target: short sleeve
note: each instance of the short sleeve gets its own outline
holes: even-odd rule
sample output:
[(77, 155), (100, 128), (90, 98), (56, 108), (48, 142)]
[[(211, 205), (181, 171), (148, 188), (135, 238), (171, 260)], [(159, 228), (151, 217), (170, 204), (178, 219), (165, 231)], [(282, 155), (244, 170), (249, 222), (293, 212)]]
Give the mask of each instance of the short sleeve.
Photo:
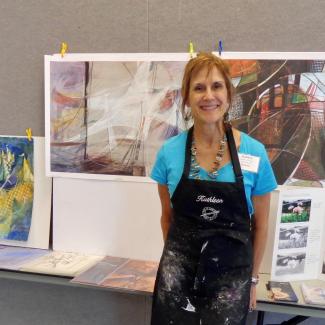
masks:
[(166, 158), (164, 152), (164, 146), (162, 146), (158, 152), (156, 158), (155, 164), (154, 164), (150, 177), (154, 180), (160, 184), (167, 185), (167, 173)]
[(277, 188), (277, 184), (275, 176), (270, 162), (266, 151), (264, 146), (262, 146), (260, 154), (260, 162), (258, 171), (255, 184), (253, 188), (252, 189), (252, 195), (262, 195), (270, 192)]

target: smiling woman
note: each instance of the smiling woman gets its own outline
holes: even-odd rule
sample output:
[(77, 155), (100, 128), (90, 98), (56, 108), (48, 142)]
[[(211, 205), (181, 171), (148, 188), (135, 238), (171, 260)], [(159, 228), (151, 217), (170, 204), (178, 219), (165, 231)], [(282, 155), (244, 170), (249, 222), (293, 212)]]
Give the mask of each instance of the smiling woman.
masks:
[(192, 114), (197, 123), (215, 124), (221, 118), (222, 118), (229, 108), (229, 102), (228, 95), (224, 80), (222, 75), (216, 67), (214, 67), (209, 72), (208, 68), (204, 68), (198, 72), (196, 76), (192, 78), (190, 85), (190, 91), (187, 106), (191, 107)]
[[(230, 324), (245, 324), (248, 309), (256, 306), (256, 288), (259, 266), (264, 252), (270, 193), (277, 185), (264, 146), (247, 135), (233, 128), (227, 120), (227, 114), (231, 104), (233, 95), (233, 88), (226, 63), (212, 54), (202, 53), (189, 61), (185, 69), (182, 86), (183, 110), (185, 117), (194, 119), (192, 128), (166, 141), (159, 152), (151, 176), (157, 182), (162, 208), (161, 224), (165, 245), (157, 276), (153, 302), (152, 325), (182, 324), (195, 325)], [(250, 218), (254, 212), (254, 223)], [(253, 228), (253, 243), (251, 230)]]

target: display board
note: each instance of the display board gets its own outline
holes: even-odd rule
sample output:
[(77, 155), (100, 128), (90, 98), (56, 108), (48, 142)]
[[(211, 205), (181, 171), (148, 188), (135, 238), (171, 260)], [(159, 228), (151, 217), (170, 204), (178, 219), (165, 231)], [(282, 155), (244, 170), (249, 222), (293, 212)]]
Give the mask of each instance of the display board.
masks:
[(325, 193), (325, 189), (314, 188), (280, 187), (279, 192), (276, 217), (276, 225), (274, 233), (274, 239), (272, 261), (271, 279), (277, 281), (309, 280), (310, 279), (325, 278), (323, 263), (325, 259), (324, 253), (325, 235), (325, 205), (324, 201)]

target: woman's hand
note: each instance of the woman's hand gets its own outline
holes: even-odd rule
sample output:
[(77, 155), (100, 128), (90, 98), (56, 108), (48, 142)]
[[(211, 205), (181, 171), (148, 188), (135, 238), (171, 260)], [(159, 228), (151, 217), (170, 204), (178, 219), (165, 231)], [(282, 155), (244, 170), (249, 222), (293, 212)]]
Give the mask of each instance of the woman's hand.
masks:
[(252, 311), (256, 309), (256, 285), (252, 284), (251, 287), (250, 292), (250, 296), (249, 311)]

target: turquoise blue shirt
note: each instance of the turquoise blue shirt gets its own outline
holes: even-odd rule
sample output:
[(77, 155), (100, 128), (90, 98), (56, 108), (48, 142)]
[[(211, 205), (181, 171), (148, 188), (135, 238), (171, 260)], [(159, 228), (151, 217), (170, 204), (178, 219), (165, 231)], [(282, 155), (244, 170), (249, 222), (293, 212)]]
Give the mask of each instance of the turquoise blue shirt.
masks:
[[(260, 161), (257, 173), (243, 170), (245, 192), (250, 215), (254, 213), (251, 196), (256, 195), (262, 195), (270, 192), (277, 187), (276, 180), (264, 146), (264, 145), (241, 131), (241, 137), (240, 146), (238, 152), (241, 153), (259, 157)], [(168, 186), (170, 196), (172, 196), (179, 182), (183, 172), (185, 157), (185, 148), (187, 136), (187, 131), (167, 140), (162, 146), (157, 154), (156, 161), (151, 173), (151, 178), (160, 184)], [(235, 178), (232, 163), (230, 162), (219, 169), (216, 181), (225, 182), (235, 182)], [(206, 180), (211, 180), (205, 170), (200, 168), (199, 174), (201, 179)]]

